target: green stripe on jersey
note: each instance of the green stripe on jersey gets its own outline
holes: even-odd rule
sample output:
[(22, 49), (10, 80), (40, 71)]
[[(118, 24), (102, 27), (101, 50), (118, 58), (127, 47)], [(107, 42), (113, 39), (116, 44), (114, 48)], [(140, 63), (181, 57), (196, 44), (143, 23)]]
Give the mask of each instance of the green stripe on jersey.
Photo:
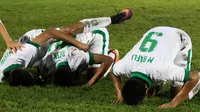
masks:
[[(52, 52), (50, 51), (57, 49), (60, 44), (62, 44), (62, 41), (58, 41), (51, 43), (48, 48), (48, 52)], [(54, 45), (55, 47), (53, 50)]]
[(130, 74), (130, 78), (136, 77), (144, 80), (147, 82), (149, 88), (150, 88), (154, 85), (153, 84), (151, 80), (150, 77), (149, 77), (145, 74), (138, 72), (133, 72)]
[(190, 70), (190, 64), (191, 58), (190, 60), (191, 56), (191, 50), (192, 49), (188, 50), (188, 56), (187, 61), (187, 65), (186, 69), (189, 70)]
[(106, 40), (107, 42), (106, 37), (106, 35), (103, 31), (99, 30), (93, 30), (95, 31), (91, 31), (95, 34), (99, 34), (103, 36), (103, 43), (102, 50), (102, 54), (104, 54), (106, 45)]
[(39, 44), (31, 41), (25, 43), (35, 46), (37, 48), (41, 47), (40, 46)]
[(89, 65), (95, 64), (94, 63), (94, 54), (90, 52), (89, 53)]
[(3, 74), (4, 73), (13, 69), (18, 68), (23, 66), (20, 64), (14, 64), (7, 67), (7, 68), (3, 70)]

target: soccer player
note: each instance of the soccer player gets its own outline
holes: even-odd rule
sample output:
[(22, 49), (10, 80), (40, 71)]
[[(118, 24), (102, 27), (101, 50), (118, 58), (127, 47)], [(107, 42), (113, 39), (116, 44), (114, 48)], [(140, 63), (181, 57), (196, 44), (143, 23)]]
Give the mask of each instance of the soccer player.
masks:
[[(57, 41), (59, 42), (52, 43), (50, 46), (48, 51), (46, 55), (42, 60), (39, 65), (40, 70), (42, 74), (46, 74), (45, 76), (43, 75), (43, 77), (51, 76), (53, 72), (54, 73), (53, 77), (54, 81), (53, 82), (57, 85), (61, 85), (65, 86), (65, 85), (69, 86), (71, 84), (72, 86), (72, 81), (73, 77), (77, 77), (76, 78), (80, 76), (78, 72), (76, 71), (81, 71), (86, 69), (88, 65), (81, 65), (85, 63), (80, 62), (79, 58), (81, 59), (82, 57), (77, 58), (74, 54), (73, 61), (74, 62), (69, 62), (71, 61), (68, 56), (69, 54), (69, 45), (64, 45), (66, 44), (62, 41)], [(88, 49), (90, 52), (99, 54), (108, 55), (109, 38), (109, 34), (105, 26), (112, 24), (120, 23), (126, 20), (132, 16), (132, 14), (126, 14), (132, 12), (130, 9), (124, 9), (117, 15), (112, 16), (112, 17), (99, 18), (85, 19), (80, 21), (84, 23), (88, 21), (92, 23), (96, 24), (95, 21), (101, 21), (101, 24), (99, 24), (86, 33), (76, 34), (78, 35), (73, 36), (74, 38), (82, 43), (88, 44), (89, 48)], [(88, 74), (88, 80), (89, 80), (97, 73), (100, 68), (100, 64), (95, 64), (91, 65), (90, 63), (89, 68), (87, 76)], [(111, 57), (118, 57), (118, 55), (117, 50), (113, 49), (115, 50), (110, 50), (109, 56), (110, 55), (115, 55)], [(94, 77), (96, 77), (96, 79), (100, 79), (102, 76), (102, 74)], [(78, 67), (82, 69), (83, 70), (77, 70)], [(116, 60), (115, 58), (112, 59)], [(78, 78), (81, 79), (82, 81), (82, 78)], [(84, 83), (83, 81), (82, 84)]]
[(1, 20), (0, 21), (0, 34), (1, 34), (8, 49), (11, 54), (13, 49), (14, 53), (15, 51), (16, 53), (17, 49), (22, 49), (20, 48), (24, 45), (15, 42), (13, 41), (12, 40), (9, 35), (6, 29)]
[[(174, 98), (170, 102), (159, 106), (161, 108), (171, 108), (175, 107), (183, 101), (191, 98), (197, 93), (198, 87), (200, 83), (198, 74), (194, 73), (195, 72), (190, 71), (189, 66), (185, 67), (190, 63), (191, 57), (190, 59), (191, 48), (190, 50), (191, 45), (190, 38), (185, 32), (179, 29), (170, 27), (155, 27), (146, 32), (141, 39), (124, 57), (113, 66), (113, 73), (111, 76), (116, 91), (117, 99), (113, 102), (119, 102), (123, 100), (126, 104), (131, 105), (136, 105), (143, 102), (146, 96), (149, 96), (150, 91), (154, 91), (153, 93), (155, 94), (155, 88), (160, 85), (160, 83), (168, 81), (182, 82), (185, 84), (179, 89), (172, 89), (178, 91), (174, 92)], [(120, 76), (125, 76), (129, 78), (129, 79), (125, 84), (123, 88), (121, 89), (122, 84)]]
[[(65, 38), (61, 38), (68, 42), (69, 40), (70, 42), (70, 44), (75, 45), (75, 46), (84, 50), (87, 51), (88, 47), (88, 45), (78, 42), (71, 38), (67, 38), (66, 37), (77, 34), (77, 33), (86, 32), (90, 31), (91, 29), (94, 30), (97, 26), (97, 28), (101, 26), (103, 22), (104, 23), (107, 23), (102, 25), (109, 25), (111, 21), (109, 20), (112, 20), (112, 24), (116, 24), (122, 21), (125, 21), (122, 19), (130, 19), (125, 17), (128, 17), (123, 13), (116, 15), (115, 15), (110, 18), (96, 18), (91, 20), (80, 22), (77, 23), (70, 26), (71, 27), (66, 27), (59, 29), (59, 31), (52, 28), (47, 30), (42, 29), (38, 30), (33, 30), (26, 33), (23, 37), (19, 39), (19, 42), (22, 43), (28, 42), (32, 40), (36, 37), (39, 36), (39, 37), (46, 36), (48, 37), (50, 32), (50, 36), (55, 36), (54, 38), (58, 39), (57, 38), (56, 36), (61, 37), (65, 37)], [(28, 67), (32, 67), (36, 62), (37, 61), (43, 57), (46, 52), (47, 49), (46, 49), (49, 44), (53, 41), (56, 41), (52, 39), (49, 40), (43, 45), (44, 41), (42, 44), (42, 45), (38, 52), (32, 57), (34, 59), (31, 59), (25, 58), (29, 60), (26, 60), (22, 57), (24, 56), (19, 56), (20, 54), (24, 55), (29, 52), (25, 51), (24, 50), (24, 54), (22, 53), (16, 53), (19, 54), (18, 56), (10, 56), (12, 55), (8, 53), (4, 53), (4, 55), (1, 61), (1, 68), (3, 69), (3, 73), (6, 74), (7, 71), (9, 74), (8, 76), (13, 79), (16, 79), (18, 80), (17, 77), (21, 77), (13, 74), (16, 73), (12, 71), (11, 75), (12, 77), (10, 77), (10, 71), (14, 69), (13, 68), (21, 67), (22, 65), (25, 69), (28, 65)], [(11, 60), (12, 57), (17, 58), (21, 57), (20, 61), (10, 62), (7, 60)], [(14, 78), (13, 78), (12, 74), (13, 75), (16, 77)], [(20, 72), (20, 70), (17, 70), (17, 72)], [(95, 63), (99, 63), (98, 61)], [(28, 76), (26, 75), (27, 76), (22, 76), (24, 77)], [(110, 62), (109, 60), (108, 63)], [(18, 63), (20, 64), (15, 64)], [(28, 82), (30, 81), (25, 81)], [(9, 84), (12, 85), (14, 84)]]
[[(37, 29), (37, 33), (33, 33), (36, 35), (32, 35), (31, 41), (26, 42), (24, 45), (25, 48), (22, 48), (22, 51), (17, 51), (16, 53), (12, 54), (7, 52), (8, 50), (5, 52), (1, 60), (0, 70), (1, 70), (6, 78), (7, 78), (10, 85), (14, 85), (23, 84), (28, 86), (33, 84), (33, 82), (31, 79), (32, 77), (22, 68), (30, 67), (37, 61), (41, 59), (41, 54), (45, 54), (46, 53), (42, 53), (47, 46), (48, 46), (51, 41), (55, 41), (55, 39), (56, 39), (60, 40), (59, 39), (74, 45), (81, 49), (82, 45), (84, 50), (84, 48), (85, 44), (79, 42), (67, 35), (53, 28), (51, 28), (44, 31), (38, 31)], [(28, 80), (23, 80), (23, 79), (27, 79)], [(54, 39), (50, 39), (53, 38), (55, 38)]]

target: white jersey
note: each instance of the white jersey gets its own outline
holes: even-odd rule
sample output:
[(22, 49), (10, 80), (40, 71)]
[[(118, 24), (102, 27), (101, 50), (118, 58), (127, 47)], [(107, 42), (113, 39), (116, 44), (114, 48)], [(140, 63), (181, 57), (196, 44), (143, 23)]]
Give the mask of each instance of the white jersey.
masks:
[(158, 83), (161, 81), (181, 81), (179, 82), (187, 81), (189, 77), (189, 70), (178, 66), (173, 63), (181, 57), (177, 58), (177, 57), (180, 52), (190, 41), (189, 36), (183, 31), (179, 29), (168, 27), (157, 27), (151, 29), (143, 35), (142, 39), (124, 56), (124, 58), (117, 62), (113, 67), (113, 72), (116, 76), (120, 76), (124, 75), (128, 77), (138, 76), (137, 72), (138, 73), (144, 74), (142, 76), (150, 78), (153, 82)]
[[(18, 43), (26, 44), (24, 46), (28, 48), (23, 48), (23, 49), (21, 52), (20, 50), (15, 53), (9, 53), (9, 52), (7, 49), (4, 53), (4, 54), (1, 59), (0, 63), (0, 67), (2, 72), (10, 70), (13, 66), (18, 65), (25, 67), (32, 67), (38, 60), (42, 59), (42, 58), (46, 53), (48, 47), (50, 43), (51, 43), (57, 40), (53, 39), (51, 39), (47, 41), (44, 45), (39, 47), (36, 50), (35, 47), (30, 47), (30, 46), (27, 42), (32, 44), (31, 40), (40, 34), (45, 30), (43, 29), (36, 29), (26, 32), (18, 41)], [(30, 55), (27, 55), (29, 53)], [(25, 56), (26, 54), (27, 56)]]
[[(109, 39), (109, 35), (108, 32), (106, 28), (100, 28), (100, 29), (92, 31), (93, 32), (84, 33), (76, 35), (75, 39), (81, 42), (89, 45), (89, 51), (93, 53), (101, 54), (106, 55), (108, 54)], [(69, 48), (64, 46), (70, 46), (68, 45), (62, 41), (58, 41), (53, 43), (49, 46), (47, 53), (41, 61), (39, 65), (40, 70), (45, 74), (47, 73), (48, 74), (52, 72), (57, 68), (60, 63), (65, 63), (69, 61), (70, 61), (68, 57), (65, 56), (59, 57), (56, 61), (53, 57), (52, 59), (52, 55), (59, 55), (61, 51), (66, 51), (64, 55), (68, 55), (70, 54), (72, 50), (71, 51), (67, 51)], [(79, 62), (81, 61), (76, 61), (76, 63), (71, 63), (69, 64), (72, 71), (75, 71), (79, 65), (84, 64)], [(97, 64), (94, 64), (90, 66), (93, 67), (98, 67), (101, 65)], [(73, 60), (77, 60), (75, 59), (79, 57), (74, 57)], [(84, 54), (83, 57), (84, 59)], [(81, 50), (80, 52), (82, 52)], [(71, 57), (70, 59), (72, 59)], [(75, 65), (72, 65), (73, 64)]]
[[(79, 66), (79, 65), (86, 64), (93, 64), (93, 62), (94, 58), (93, 53), (87, 52), (82, 51), (75, 47), (70, 45), (65, 45), (64, 47), (58, 50), (53, 51), (50, 55), (46, 55), (40, 62), (39, 67), (38, 67), (43, 74), (48, 74), (46, 75), (53, 73), (53, 71), (57, 68), (64, 65), (68, 65), (70, 67), (71, 71), (75, 71)], [(58, 43), (60, 43), (59, 41)]]

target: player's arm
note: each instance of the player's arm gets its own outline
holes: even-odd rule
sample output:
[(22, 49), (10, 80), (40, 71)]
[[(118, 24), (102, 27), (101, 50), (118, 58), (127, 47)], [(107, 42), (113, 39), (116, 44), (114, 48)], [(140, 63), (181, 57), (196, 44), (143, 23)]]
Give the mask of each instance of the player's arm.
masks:
[(118, 76), (113, 75), (115, 74), (111, 74), (111, 77), (113, 84), (115, 88), (117, 99), (113, 101), (114, 103), (121, 102), (123, 99), (121, 91), (122, 86), (122, 82), (120, 77)]
[(78, 34), (83, 33), (84, 28), (85, 24), (81, 22), (77, 22), (73, 24), (72, 25), (61, 28), (60, 31), (65, 33), (71, 36), (74, 35)]
[(41, 45), (42, 45), (51, 38), (55, 38), (56, 39), (65, 41), (65, 42), (73, 45), (82, 50), (87, 51), (89, 47), (87, 44), (82, 43), (78, 41), (73, 38), (72, 38), (68, 35), (60, 31), (55, 29), (56, 28), (50, 28), (46, 30), (42, 33), (32, 40), (32, 41), (37, 43)]
[(179, 93), (173, 98), (171, 102), (167, 103), (164, 104), (159, 106), (161, 108), (173, 108), (175, 107), (183, 101), (188, 99), (189, 97), (188, 95), (189, 93), (195, 86), (199, 80), (199, 76), (195, 73), (191, 71), (190, 72), (189, 79), (184, 85)]
[(89, 86), (93, 85), (93, 84), (101, 78), (111, 65), (113, 63), (113, 59), (111, 57), (99, 54), (94, 54), (94, 63), (92, 64), (101, 64), (99, 68), (92, 78), (91, 78), (87, 84)]
[(12, 52), (12, 49), (15, 53), (17, 50), (18, 49), (22, 49), (20, 48), (24, 45), (15, 42), (11, 40), (13, 39), (10, 38), (10, 36), (7, 31), (1, 20), (0, 21), (0, 33), (2, 36), (8, 49), (9, 49), (9, 52)]

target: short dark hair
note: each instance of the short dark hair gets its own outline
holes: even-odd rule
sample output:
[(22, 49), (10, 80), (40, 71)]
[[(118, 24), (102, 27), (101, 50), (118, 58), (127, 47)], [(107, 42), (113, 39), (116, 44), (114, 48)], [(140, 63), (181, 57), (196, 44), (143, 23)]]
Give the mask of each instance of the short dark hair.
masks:
[(31, 73), (24, 69), (20, 68), (18, 68), (11, 70), (9, 73), (8, 82), (10, 86), (20, 86), (18, 85), (26, 86), (30, 86), (34, 85), (34, 80)]
[(63, 86), (63, 87), (67, 86), (71, 86), (72, 85), (73, 77), (73, 73), (70, 68), (69, 66), (62, 66), (58, 67), (53, 75), (53, 83), (57, 86)]
[(146, 86), (145, 88), (146, 83), (145, 81), (139, 78), (133, 77), (132, 78), (128, 80), (125, 84), (122, 89), (122, 94), (124, 102), (125, 103), (128, 105), (136, 105), (142, 102), (144, 99), (146, 95)]

